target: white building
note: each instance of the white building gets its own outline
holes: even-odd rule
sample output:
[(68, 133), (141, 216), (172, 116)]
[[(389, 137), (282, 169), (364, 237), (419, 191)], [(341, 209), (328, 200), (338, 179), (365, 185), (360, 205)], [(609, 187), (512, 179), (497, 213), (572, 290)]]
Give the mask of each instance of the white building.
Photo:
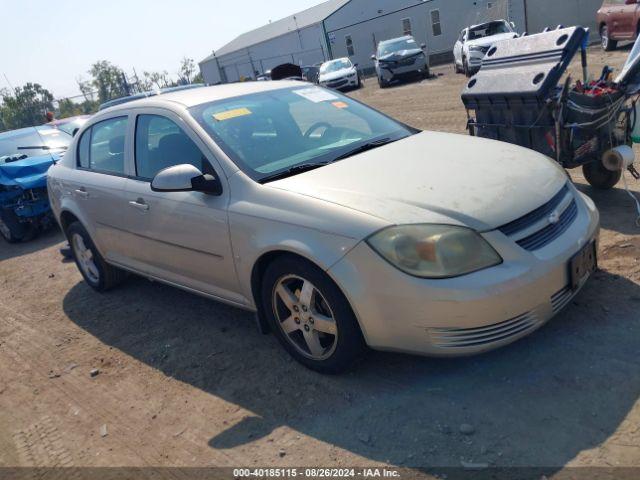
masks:
[(202, 61), (199, 65), (205, 81), (212, 84), (238, 81), (252, 78), (283, 63), (294, 63), (302, 66), (315, 64), (330, 59), (349, 56), (365, 73), (374, 69), (371, 57), (380, 41), (412, 33), (418, 43), (426, 43), (432, 64), (450, 60), (453, 46), (461, 30), (470, 25), (497, 19), (505, 19), (515, 22), (518, 31), (538, 32), (547, 26), (568, 25), (582, 25), (595, 29), (595, 14), (603, 0), (330, 0), (311, 8), (241, 35)]

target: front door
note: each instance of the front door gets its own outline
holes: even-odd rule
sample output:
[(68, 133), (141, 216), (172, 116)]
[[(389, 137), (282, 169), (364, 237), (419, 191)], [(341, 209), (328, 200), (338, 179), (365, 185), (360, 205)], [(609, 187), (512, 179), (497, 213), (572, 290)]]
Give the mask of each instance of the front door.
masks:
[[(127, 180), (126, 187), (128, 198), (127, 214), (130, 244), (124, 260), (133, 268), (160, 279), (241, 304), (247, 303), (240, 293), (231, 247), (227, 210), (229, 194), (221, 169), (213, 157), (202, 152), (207, 151), (204, 145), (182, 120), (173, 113), (162, 110), (145, 110), (144, 114), (137, 114), (134, 136), (135, 176)], [(223, 184), (223, 195), (215, 196), (199, 192), (152, 192), (151, 181), (160, 170), (180, 164), (192, 164), (202, 172), (218, 176)]]

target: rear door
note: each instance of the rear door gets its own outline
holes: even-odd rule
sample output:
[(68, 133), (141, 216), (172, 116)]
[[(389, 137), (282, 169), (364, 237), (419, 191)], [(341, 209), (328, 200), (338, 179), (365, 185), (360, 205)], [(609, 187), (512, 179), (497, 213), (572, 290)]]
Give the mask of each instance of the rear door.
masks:
[(84, 131), (78, 143), (77, 160), (77, 168), (74, 174), (71, 190), (91, 236), (101, 252), (108, 259), (117, 256), (122, 246), (120, 232), (123, 227), (122, 213), (125, 209), (124, 191), (128, 167), (127, 147), (130, 141), (127, 136), (128, 126), (128, 115), (123, 115), (100, 121)]
[[(125, 262), (134, 269), (175, 284), (239, 303), (245, 303), (244, 297), (240, 295), (231, 247), (227, 210), (229, 199), (229, 192), (222, 169), (203, 143), (184, 121), (172, 112), (162, 109), (145, 109), (138, 111), (132, 128), (135, 174), (126, 181), (127, 203), (126, 211), (128, 238)], [(202, 172), (216, 175), (224, 185), (221, 197), (198, 192), (152, 192), (151, 181), (160, 170), (180, 164), (192, 164)]]

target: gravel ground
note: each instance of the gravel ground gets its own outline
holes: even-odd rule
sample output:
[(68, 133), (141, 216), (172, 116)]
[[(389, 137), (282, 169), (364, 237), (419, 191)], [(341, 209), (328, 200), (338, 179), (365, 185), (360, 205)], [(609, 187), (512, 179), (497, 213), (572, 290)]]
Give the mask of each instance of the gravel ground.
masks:
[[(547, 466), (559, 470), (571, 466), (640, 466), (640, 238), (631, 201), (621, 187), (603, 194), (591, 190), (577, 170), (571, 176), (595, 200), (602, 213), (601, 270), (563, 313), (535, 334), (507, 348), (478, 357), (446, 360), (374, 353), (349, 374), (330, 378), (307, 371), (292, 361), (272, 337), (258, 335), (250, 314), (136, 277), (106, 296), (92, 292), (81, 280), (74, 264), (61, 261), (62, 235), (54, 231), (30, 243), (0, 247), (0, 466), (357, 466), (387, 465), (424, 468), (434, 474), (443, 466), (459, 467), (468, 463), (496, 466)], [(418, 128), (464, 133), (466, 116), (459, 97), (465, 79), (450, 66), (436, 68), (437, 78), (381, 91), (372, 79), (352, 95)], [(619, 68), (627, 51), (605, 55), (595, 48), (590, 55), (594, 73), (607, 61)], [(638, 191), (640, 183), (630, 179), (633, 189)]]

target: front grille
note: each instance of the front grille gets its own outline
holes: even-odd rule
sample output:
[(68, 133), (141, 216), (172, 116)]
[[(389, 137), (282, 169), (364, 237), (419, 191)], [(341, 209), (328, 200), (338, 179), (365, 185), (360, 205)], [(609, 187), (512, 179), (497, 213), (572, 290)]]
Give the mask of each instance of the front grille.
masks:
[(416, 57), (412, 57), (414, 58), (405, 59), (398, 62), (398, 65), (401, 66), (408, 66), (413, 65), (416, 61)]
[(452, 328), (436, 328), (430, 329), (430, 334), (433, 342), (437, 347), (446, 348), (460, 348), (485, 346), (506, 340), (510, 338), (522, 335), (534, 329), (538, 326), (538, 320), (534, 312), (527, 313), (503, 322), (496, 324), (482, 327), (466, 329)]
[(565, 287), (551, 297), (552, 309), (553, 313), (558, 313), (570, 302), (574, 295), (574, 292), (569, 287)]
[(340, 79), (340, 80), (329, 82), (327, 84), (328, 87), (331, 88), (338, 88), (347, 84), (349, 80), (345, 79)]
[(559, 223), (551, 224), (534, 234), (524, 239), (517, 242), (521, 247), (527, 250), (532, 251), (538, 250), (546, 246), (562, 235), (571, 225), (574, 222), (578, 215), (577, 201), (573, 200), (567, 209), (561, 214)]
[(538, 250), (548, 245), (563, 234), (577, 218), (578, 210), (577, 204), (566, 184), (550, 201), (526, 215), (499, 228), (500, 232), (514, 239), (518, 245), (529, 251)]

